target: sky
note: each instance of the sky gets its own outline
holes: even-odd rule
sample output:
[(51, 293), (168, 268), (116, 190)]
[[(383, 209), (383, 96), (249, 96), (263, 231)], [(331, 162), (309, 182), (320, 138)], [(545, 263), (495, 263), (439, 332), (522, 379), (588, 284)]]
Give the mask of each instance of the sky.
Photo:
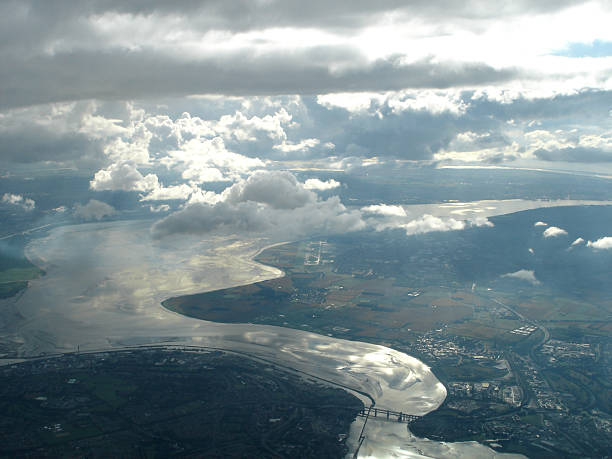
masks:
[[(14, 171), (67, 168), (89, 179), (92, 192), (120, 190), (134, 194), (141, 204), (165, 217), (153, 229), (159, 238), (177, 232), (199, 233), (225, 227), (254, 230), (279, 226), (331, 231), (341, 228), (359, 229), (367, 225), (367, 213), (347, 209), (333, 192), (342, 182), (314, 179), (302, 184), (291, 170), (361, 171), (372, 166), (382, 170), (406, 163), (415, 167), (505, 167), (612, 173), (612, 1), (515, 1), (503, 6), (485, 1), (363, 1), (307, 2), (266, 0), (179, 2), (129, 0), (33, 1), (0, 1), (0, 176), (9, 177)], [(111, 215), (115, 209), (98, 199), (74, 210), (82, 215)], [(23, 196), (8, 193), (2, 202), (26, 208), (36, 206)]]

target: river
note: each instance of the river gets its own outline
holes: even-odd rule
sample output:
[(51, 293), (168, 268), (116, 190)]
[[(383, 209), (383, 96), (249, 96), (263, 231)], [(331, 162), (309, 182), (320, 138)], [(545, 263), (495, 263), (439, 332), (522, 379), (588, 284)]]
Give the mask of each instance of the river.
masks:
[[(165, 342), (216, 347), (243, 352), (273, 361), (369, 394), (375, 399), (378, 407), (419, 415), (435, 410), (446, 398), (446, 390), (427, 366), (415, 358), (392, 349), (372, 344), (338, 339), (298, 330), (263, 325), (214, 323), (186, 317), (166, 310), (159, 304), (168, 297), (236, 286), (281, 276), (280, 270), (253, 262), (252, 257), (264, 247), (276, 241), (258, 238), (242, 239), (220, 236), (206, 238), (186, 237), (158, 241), (150, 237), (151, 221), (119, 221), (68, 226), (52, 229), (47, 236), (32, 241), (27, 248), (27, 256), (47, 272), (46, 276), (31, 282), (26, 292), (12, 300), (5, 300), (2, 314), (15, 313), (10, 319), (4, 318), (3, 337), (17, 344), (21, 356), (89, 349), (105, 349)], [(367, 429), (367, 438), (360, 450), (360, 457), (495, 457), (501, 454), (475, 442), (443, 443), (413, 437), (405, 425), (370, 420)], [(363, 420), (359, 419), (353, 424), (349, 445), (355, 447)]]

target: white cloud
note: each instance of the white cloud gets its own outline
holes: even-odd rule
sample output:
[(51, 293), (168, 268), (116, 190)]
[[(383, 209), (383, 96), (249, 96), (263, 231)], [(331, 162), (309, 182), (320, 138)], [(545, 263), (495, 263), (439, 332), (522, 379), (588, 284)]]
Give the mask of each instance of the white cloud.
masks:
[(478, 217), (473, 217), (469, 219), (468, 220), (469, 225), (473, 227), (494, 227), (494, 224), (485, 217), (484, 217), (476, 216)]
[(532, 270), (521, 269), (521, 270), (515, 272), (504, 274), (500, 277), (507, 278), (513, 278), (523, 280), (528, 282), (534, 285), (540, 284), (540, 281), (536, 277), (534, 271)]
[(222, 194), (218, 194), (214, 192), (197, 188), (193, 188), (192, 193), (189, 198), (187, 202), (188, 205), (198, 203), (215, 204), (224, 200), (225, 196)]
[(612, 237), (608, 236), (599, 239), (593, 242), (592, 241), (588, 241), (587, 246), (595, 249), (602, 250), (608, 250), (612, 249)]
[(307, 179), (304, 183), (304, 188), (310, 190), (315, 190), (324, 191), (333, 189), (338, 188), (341, 184), (337, 181), (333, 179), (327, 180), (328, 181), (323, 181), (319, 179), (313, 178), (315, 179)]
[(153, 234), (158, 237), (184, 233), (203, 233), (219, 230), (234, 232), (263, 233), (284, 238), (301, 237), (312, 233), (325, 234), (363, 229), (365, 224), (358, 211), (348, 211), (336, 196), (323, 201), (314, 193), (306, 188), (289, 172), (260, 172), (253, 173), (248, 179), (239, 181), (220, 194), (210, 194), (202, 193), (185, 207), (156, 223), (153, 228)]
[(360, 112), (367, 111), (372, 105), (374, 103), (378, 105), (384, 101), (385, 96), (382, 94), (363, 92), (351, 93), (338, 93), (321, 95), (317, 96), (317, 103), (327, 108), (340, 107), (352, 112)]
[(132, 163), (121, 163), (119, 164), (113, 164), (106, 169), (102, 169), (95, 173), (94, 178), (90, 182), (90, 188), (97, 191), (106, 190), (140, 191), (141, 192), (149, 191), (159, 187), (158, 177), (154, 174), (149, 174), (144, 177)]
[(574, 246), (580, 245), (585, 243), (585, 240), (581, 237), (578, 238), (572, 242), (571, 246), (573, 247)]
[(150, 205), (149, 208), (150, 212), (155, 213), (166, 212), (170, 210), (170, 206), (167, 204), (161, 204), (157, 206)]
[(377, 214), (385, 216), (406, 217), (407, 213), (403, 207), (399, 205), (393, 205), (380, 204), (376, 205), (372, 205), (364, 207), (361, 210), (364, 212)]
[(148, 194), (141, 197), (141, 201), (153, 201), (176, 200), (188, 200), (194, 191), (194, 189), (188, 185), (184, 184), (165, 187), (163, 186), (159, 186), (151, 190)]
[(203, 183), (210, 182), (225, 181), (226, 179), (223, 174), (219, 169), (211, 167), (204, 165), (192, 164), (189, 168), (184, 170), (182, 173), (182, 178), (194, 183)]
[(552, 226), (548, 228), (542, 233), (545, 238), (556, 237), (569, 234), (563, 229), (558, 227)]
[(367, 223), (377, 231), (382, 231), (387, 229), (400, 228), (405, 230), (407, 235), (418, 234), (437, 231), (451, 231), (462, 230), (471, 227), (490, 227), (495, 226), (485, 217), (477, 217), (466, 220), (460, 220), (446, 217), (442, 218), (427, 214), (422, 215), (416, 218), (409, 216), (401, 205), (393, 205), (379, 204), (364, 207), (360, 210), (370, 218), (366, 219)]
[[(99, 112), (103, 109), (104, 104), (90, 101), (46, 104), (8, 110), (0, 111), (0, 157), (7, 163), (21, 163), (54, 162), (69, 166), (97, 161), (104, 156), (103, 151), (104, 145), (112, 139), (129, 133), (127, 129), (120, 124), (124, 121), (108, 117)], [(125, 108), (125, 104), (117, 104)]]
[(358, 211), (348, 211), (335, 196), (325, 201), (315, 200), (298, 207), (288, 208), (276, 208), (269, 205), (248, 201), (237, 202), (223, 201), (212, 204), (196, 202), (156, 223), (153, 228), (153, 234), (158, 237), (184, 233), (199, 234), (220, 230), (234, 232), (261, 233), (282, 238), (302, 237), (311, 234), (328, 234), (363, 229), (365, 225)]
[(449, 90), (445, 91), (424, 90), (408, 90), (392, 91), (381, 93), (366, 92), (352, 93), (336, 93), (317, 96), (317, 103), (329, 109), (336, 107), (342, 108), (354, 114), (369, 112), (373, 116), (383, 116), (381, 112), (390, 110), (392, 114), (400, 114), (405, 111), (422, 111), (437, 115), (447, 113), (458, 115), (464, 114), (470, 103), (463, 99), (460, 91)]
[(74, 208), (74, 216), (85, 221), (100, 220), (105, 217), (110, 216), (116, 213), (116, 210), (111, 205), (97, 200), (91, 199), (86, 205), (76, 204)]
[(466, 221), (458, 220), (451, 218), (441, 218), (426, 214), (419, 218), (411, 221), (400, 226), (405, 229), (408, 235), (439, 231), (446, 231), (461, 230), (466, 227)]
[(215, 123), (210, 123), (211, 128), (217, 133), (227, 139), (233, 139), (239, 141), (257, 141), (261, 132), (270, 139), (279, 140), (286, 140), (286, 135), (283, 126), (291, 122), (292, 116), (283, 108), (273, 115), (266, 115), (262, 117), (254, 116), (249, 118), (239, 111), (237, 111), (232, 115), (224, 115)]
[(245, 156), (227, 150), (224, 140), (220, 137), (215, 137), (211, 139), (203, 138), (194, 138), (180, 145), (179, 149), (169, 151), (167, 155), (159, 160), (167, 167), (181, 171), (183, 178), (200, 183), (208, 181), (220, 181), (227, 178), (234, 179), (252, 170), (264, 167), (265, 163), (259, 159)]
[(254, 173), (247, 179), (239, 182), (224, 191), (227, 201), (237, 203), (250, 201), (265, 204), (277, 209), (291, 209), (304, 206), (305, 204), (315, 202), (317, 198), (316, 194), (311, 191), (306, 189), (291, 173), (279, 171), (259, 171)]
[(280, 144), (273, 146), (274, 149), (287, 153), (300, 152), (304, 152), (309, 150), (315, 147), (320, 144), (320, 140), (315, 138), (308, 138), (310, 139), (305, 139), (297, 143), (289, 142), (284, 142)]
[(535, 223), (534, 224), (535, 227), (542, 226), (548, 226), (548, 224), (544, 222), (540, 221), (539, 221)]
[(139, 123), (138, 125), (129, 131), (129, 137), (125, 138), (119, 137), (112, 140), (104, 147), (104, 152), (111, 161), (116, 162), (128, 162), (145, 165), (150, 163), (149, 146), (152, 136), (151, 132), (143, 125)]
[(464, 114), (469, 105), (461, 96), (460, 92), (450, 91), (439, 91), (423, 90), (421, 91), (402, 91), (388, 94), (386, 102), (394, 113), (400, 113), (407, 110), (420, 111), (425, 111), (434, 114), (450, 113), (456, 115), (460, 115)]
[(30, 198), (25, 198), (21, 195), (6, 193), (2, 197), (2, 202), (8, 204), (20, 207), (27, 211), (32, 211), (35, 207), (35, 201)]

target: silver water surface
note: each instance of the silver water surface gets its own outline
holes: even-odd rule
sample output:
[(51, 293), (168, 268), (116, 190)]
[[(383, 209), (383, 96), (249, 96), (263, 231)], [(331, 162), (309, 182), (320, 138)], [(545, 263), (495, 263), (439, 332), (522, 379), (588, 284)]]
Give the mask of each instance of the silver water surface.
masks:
[[(446, 390), (425, 364), (403, 353), (378, 345), (332, 338), (307, 332), (279, 327), (248, 324), (223, 324), (193, 319), (165, 310), (159, 303), (168, 297), (231, 287), (281, 276), (280, 270), (254, 263), (251, 258), (271, 241), (260, 239), (238, 239), (218, 236), (205, 239), (193, 237), (159, 241), (151, 239), (148, 220), (78, 225), (56, 228), (46, 237), (33, 241), (27, 248), (27, 256), (48, 272), (42, 279), (35, 280), (14, 305), (20, 318), (14, 325), (14, 335), (19, 337), (19, 353), (24, 356), (56, 352), (119, 347), (164, 342), (209, 346), (249, 353), (370, 394), (379, 407), (385, 407), (411, 414), (423, 415), (437, 408), (446, 397)], [(380, 457), (451, 457), (458, 454), (477, 457), (495, 457), (494, 451), (476, 443), (441, 443), (413, 437), (404, 426), (373, 421), (359, 456)], [(353, 425), (349, 444), (356, 445), (360, 423), (359, 419)]]

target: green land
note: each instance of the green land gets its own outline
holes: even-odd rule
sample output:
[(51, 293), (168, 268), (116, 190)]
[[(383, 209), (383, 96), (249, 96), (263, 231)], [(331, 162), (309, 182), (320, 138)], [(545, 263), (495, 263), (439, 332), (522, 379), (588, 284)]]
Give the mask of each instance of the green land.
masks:
[(55, 358), (36, 360), (0, 369), (0, 424), (3, 432), (0, 457), (254, 457), (262, 458), (299, 457), (340, 458), (347, 454), (346, 440), (351, 423), (363, 407), (362, 402), (342, 389), (307, 381), (303, 378), (276, 366), (237, 355), (205, 350), (170, 348), (154, 348), (91, 354), (73, 354)]
[[(588, 219), (592, 231), (607, 231), (612, 221), (612, 209), (558, 208), (524, 212), (493, 218), (494, 227), (407, 237), (401, 232), (352, 234), (285, 244), (263, 251), (255, 260), (284, 270), (285, 277), (229, 289), (169, 299), (163, 303), (167, 308), (192, 317), (227, 323), (245, 322), (283, 326), (347, 339), (366, 341), (398, 349), (427, 362), (447, 388), (449, 394), (442, 408), (415, 422), (410, 429), (421, 435), (450, 441), (498, 439), (491, 445), (502, 452), (521, 452), (533, 457), (598, 457), (612, 446), (612, 303), (612, 286), (608, 281), (612, 256), (585, 248), (569, 252), (565, 241), (545, 240), (532, 223), (541, 219), (568, 229), (570, 240), (581, 219)], [(503, 275), (530, 268), (541, 282), (535, 284)]]
[(12, 297), (28, 287), (28, 281), (38, 278), (45, 273), (33, 264), (25, 257), (24, 248), (27, 240), (22, 236), (17, 236), (0, 242), (0, 299)]

